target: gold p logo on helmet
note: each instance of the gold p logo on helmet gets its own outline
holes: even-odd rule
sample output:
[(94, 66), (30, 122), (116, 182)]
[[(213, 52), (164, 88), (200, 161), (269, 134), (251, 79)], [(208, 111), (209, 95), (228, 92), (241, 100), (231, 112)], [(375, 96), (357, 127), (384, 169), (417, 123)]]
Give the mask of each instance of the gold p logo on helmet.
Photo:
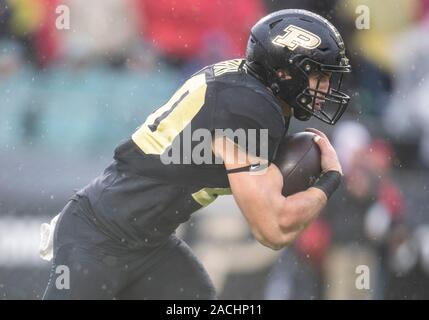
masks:
[(321, 43), (320, 37), (306, 30), (299, 27), (292, 25), (290, 25), (283, 30), (286, 32), (284, 35), (278, 36), (271, 42), (274, 44), (283, 47), (288, 47), (289, 50), (293, 51), (299, 46), (308, 49), (314, 49), (318, 47)]

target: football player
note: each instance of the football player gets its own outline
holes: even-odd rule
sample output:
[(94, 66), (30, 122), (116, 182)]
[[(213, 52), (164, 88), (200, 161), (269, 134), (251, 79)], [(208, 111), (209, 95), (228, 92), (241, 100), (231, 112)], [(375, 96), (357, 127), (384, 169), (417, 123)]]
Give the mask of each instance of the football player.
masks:
[[(284, 181), (279, 169), (272, 163), (278, 143), (287, 131), (290, 119), (308, 120), (312, 116), (332, 125), (336, 123), (347, 107), (350, 98), (340, 90), (342, 75), (351, 71), (345, 52), (344, 42), (336, 28), (324, 18), (306, 10), (282, 10), (264, 17), (252, 28), (245, 59), (224, 61), (204, 68), (184, 83), (165, 105), (154, 111), (129, 139), (120, 144), (115, 150), (113, 162), (100, 175), (73, 196), (59, 215), (53, 238), (53, 270), (43, 299), (215, 299), (215, 290), (204, 268), (186, 244), (175, 236), (176, 227), (188, 220), (192, 213), (212, 202), (217, 196), (232, 193), (255, 237), (262, 244), (275, 250), (285, 247), (316, 217), (340, 182), (341, 168), (335, 151), (325, 135), (316, 129), (308, 129), (316, 134), (315, 140), (321, 150), (323, 174), (313, 187), (285, 198), (281, 193)], [(257, 139), (258, 144), (256, 151), (226, 135), (214, 135), (215, 130), (266, 130), (268, 139)], [(196, 141), (188, 141), (198, 129), (210, 132), (213, 138), (210, 144), (210, 160), (223, 160), (201, 163), (189, 157), (197, 146)], [(57, 266), (68, 266), (70, 273), (70, 286), (58, 288), (57, 279)], [(188, 154), (184, 149), (181, 163), (165, 164), (163, 160), (172, 153), (177, 145), (188, 148)], [(260, 174), (253, 169), (258, 166), (267, 168)], [(261, 156), (263, 147), (267, 149), (265, 156)]]

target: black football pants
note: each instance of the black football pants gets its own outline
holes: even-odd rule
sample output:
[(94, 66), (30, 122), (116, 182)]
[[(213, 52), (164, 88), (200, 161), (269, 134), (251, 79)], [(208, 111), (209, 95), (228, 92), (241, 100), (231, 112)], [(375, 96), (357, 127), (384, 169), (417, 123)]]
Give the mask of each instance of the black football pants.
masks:
[(130, 250), (113, 241), (92, 224), (82, 210), (86, 210), (84, 204), (77, 198), (73, 198), (67, 204), (61, 213), (54, 233), (54, 257), (49, 281), (43, 299), (215, 299), (215, 289), (205, 269), (192, 252), (185, 242), (172, 235), (166, 243), (159, 247), (139, 250)]

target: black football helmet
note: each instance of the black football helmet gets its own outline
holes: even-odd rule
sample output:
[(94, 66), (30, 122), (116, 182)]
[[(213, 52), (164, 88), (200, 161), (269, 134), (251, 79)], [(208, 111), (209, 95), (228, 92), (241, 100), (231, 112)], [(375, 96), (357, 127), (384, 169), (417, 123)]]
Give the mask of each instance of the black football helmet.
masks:
[[(252, 27), (246, 51), (246, 68), (248, 72), (256, 77), (272, 90), (274, 94), (283, 100), (291, 106), (295, 117), (304, 121), (313, 116), (331, 125), (335, 124), (345, 111), (350, 99), (348, 95), (340, 91), (343, 75), (352, 71), (345, 53), (345, 46), (341, 36), (336, 28), (324, 18), (310, 11), (295, 9), (288, 9), (275, 12), (263, 18)], [(312, 73), (323, 74), (330, 77), (328, 90), (319, 90), (320, 77), (315, 89), (309, 87), (309, 77)], [(288, 77), (281, 77), (279, 71), (284, 71)], [(316, 100), (322, 102), (320, 107), (316, 107)]]

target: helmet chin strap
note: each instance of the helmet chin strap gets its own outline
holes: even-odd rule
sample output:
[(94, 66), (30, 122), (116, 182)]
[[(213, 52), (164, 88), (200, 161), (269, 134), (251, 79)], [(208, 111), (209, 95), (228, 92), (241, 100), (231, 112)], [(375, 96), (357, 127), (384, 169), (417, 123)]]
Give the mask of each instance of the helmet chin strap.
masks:
[(307, 121), (311, 118), (311, 114), (306, 113), (305, 111), (298, 107), (294, 108), (293, 107), (294, 113), (294, 117), (299, 120), (302, 121)]
[(303, 112), (299, 107), (295, 107), (295, 108), (278, 96), (276, 95), (282, 105), (282, 109), (285, 117), (289, 119), (293, 117), (301, 121), (306, 121), (310, 119), (311, 115), (306, 114), (304, 110)]
[[(304, 111), (299, 107), (295, 107), (291, 105), (279, 96), (279, 94), (281, 91), (279, 84), (265, 72), (265, 73), (261, 72), (264, 70), (259, 65), (252, 63), (247, 63), (246, 61), (245, 67), (246, 71), (266, 85), (270, 85), (268, 87), (278, 99), (282, 101), (282, 103), (286, 103), (291, 111), (291, 118), (292, 116), (301, 121), (306, 121), (310, 119), (312, 115)], [(289, 75), (287, 80), (291, 80), (292, 76)], [(272, 74), (271, 77), (277, 76), (276, 74)]]
[[(312, 115), (304, 110), (298, 106), (294, 105), (297, 103), (292, 103), (287, 100), (291, 100), (293, 101), (295, 94), (294, 95), (291, 91), (292, 96), (285, 97), (281, 97), (280, 93), (281, 89), (278, 83), (274, 82), (271, 86), (271, 90), (272, 89), (274, 94), (282, 101), (288, 105), (292, 112), (292, 116), (301, 121), (308, 121), (311, 117)], [(291, 85), (288, 89), (289, 90), (293, 90), (292, 86)], [(291, 79), (291, 78), (287, 80), (285, 81), (287, 81)]]

